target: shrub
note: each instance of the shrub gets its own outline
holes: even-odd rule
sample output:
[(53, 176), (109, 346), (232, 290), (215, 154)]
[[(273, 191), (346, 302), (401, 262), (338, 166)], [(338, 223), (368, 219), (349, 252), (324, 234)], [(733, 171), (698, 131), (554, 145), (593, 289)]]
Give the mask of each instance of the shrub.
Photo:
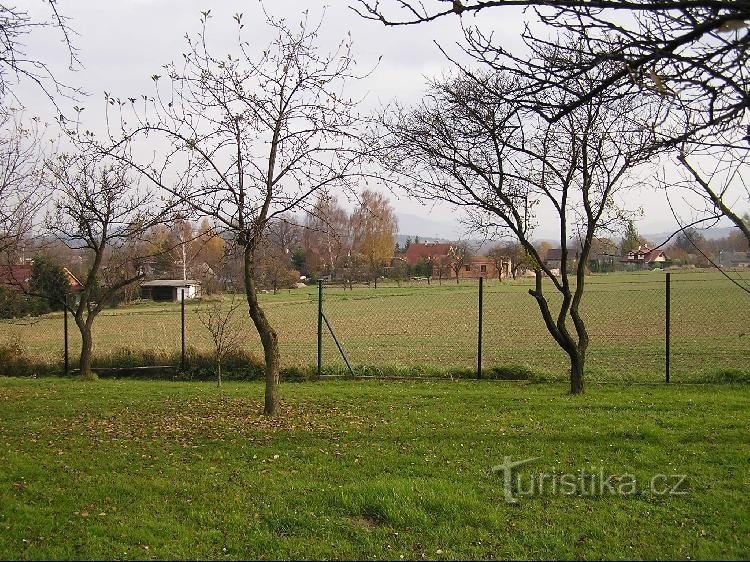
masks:
[[(186, 363), (184, 371), (180, 371), (181, 356), (179, 351), (134, 350), (129, 348), (120, 348), (105, 355), (96, 355), (93, 361), (94, 369), (98, 369), (101, 376), (112, 376), (120, 378), (151, 378), (185, 380), (216, 380), (216, 361), (212, 353), (200, 351), (190, 346), (186, 351)], [(222, 363), (222, 375), (225, 380), (256, 380), (263, 377), (263, 365), (255, 356), (243, 350), (236, 350), (226, 355)], [(163, 367), (161, 369), (138, 369), (142, 367)], [(109, 374), (105, 371), (109, 369), (114, 369)]]
[(36, 362), (29, 358), (20, 347), (20, 342), (15, 336), (10, 342), (0, 346), (0, 375), (5, 376), (39, 376), (51, 374), (55, 371), (55, 367), (51, 365)]
[(49, 304), (45, 299), (28, 295), (15, 288), (0, 284), (0, 319), (4, 319), (19, 318), (29, 316), (37, 316), (49, 312)]
[(31, 277), (29, 284), (32, 293), (39, 296), (41, 301), (43, 301), (43, 308), (42, 312), (54, 311), (63, 309), (67, 292), (70, 290), (68, 279), (62, 267), (56, 263), (49, 257), (43, 254), (37, 254), (34, 258)]

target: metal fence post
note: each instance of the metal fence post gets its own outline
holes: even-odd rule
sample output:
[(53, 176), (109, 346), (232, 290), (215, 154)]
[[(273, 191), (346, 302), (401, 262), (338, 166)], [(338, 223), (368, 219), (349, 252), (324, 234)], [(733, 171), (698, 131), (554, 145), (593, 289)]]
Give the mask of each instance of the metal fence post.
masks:
[(665, 284), (666, 282), (665, 323), (665, 379), (666, 383), (670, 383), (670, 353), (671, 309), (671, 274), (666, 272), (666, 277)]
[(483, 331), (483, 284), (484, 278), (480, 276), (479, 281), (478, 308), (478, 327), (477, 350), (477, 379), (482, 378), (482, 347)]
[(317, 331), (317, 378), (321, 378), (322, 364), (322, 340), (323, 306), (323, 280), (318, 280), (318, 308)]
[(69, 351), (68, 328), (68, 295), (66, 292), (64, 299), (64, 366), (64, 374), (66, 377), (69, 373)]
[(185, 319), (185, 290), (183, 287), (181, 290), (181, 371), (185, 371), (186, 348)]

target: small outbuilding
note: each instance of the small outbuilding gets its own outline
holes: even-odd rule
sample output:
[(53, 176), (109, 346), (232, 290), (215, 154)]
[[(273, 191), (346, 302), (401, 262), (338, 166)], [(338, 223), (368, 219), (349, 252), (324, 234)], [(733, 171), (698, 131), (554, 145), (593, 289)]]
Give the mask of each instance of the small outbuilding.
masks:
[(183, 280), (159, 279), (157, 280), (147, 281), (140, 284), (141, 292), (141, 298), (149, 300), (178, 302), (182, 300), (184, 295), (185, 300), (196, 298), (201, 296), (201, 285), (200, 281), (192, 280)]

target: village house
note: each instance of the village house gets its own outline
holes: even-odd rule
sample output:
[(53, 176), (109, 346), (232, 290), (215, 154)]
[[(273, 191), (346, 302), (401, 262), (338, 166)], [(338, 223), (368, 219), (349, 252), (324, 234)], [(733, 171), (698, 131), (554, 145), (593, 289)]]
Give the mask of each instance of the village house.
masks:
[(23, 265), (6, 265), (0, 266), (0, 284), (12, 289), (27, 291), (28, 289), (32, 274), (32, 264), (25, 264)]
[[(469, 259), (469, 263), (463, 266), (459, 272), (459, 278), (477, 278), (481, 277), (488, 278), (499, 278), (499, 273), (494, 260), (485, 256), (473, 256)], [(501, 271), (502, 278), (507, 278), (511, 276), (511, 261), (509, 257), (501, 262)], [(452, 270), (450, 274), (452, 278), (456, 278)]]
[[(14, 290), (25, 292), (29, 291), (29, 285), (31, 280), (33, 268), (33, 264), (24, 264), (22, 265), (8, 265), (0, 266), (0, 284)], [(76, 293), (81, 291), (83, 287), (82, 284), (74, 274), (67, 268), (63, 266), (62, 270), (69, 284), (71, 293)]]
[[(456, 274), (450, 266), (450, 250), (454, 244), (448, 243), (411, 243), (403, 254), (398, 257), (403, 260), (412, 268), (422, 261), (433, 262), (433, 277), (441, 277), (445, 279), (456, 279)], [(480, 277), (491, 278), (497, 278), (499, 273), (494, 260), (486, 256), (471, 256), (466, 264), (462, 265), (458, 273), (458, 279), (476, 279)], [(510, 277), (512, 265), (510, 257), (502, 259), (501, 268), (502, 278)], [(442, 270), (441, 276), (437, 268)]]
[(750, 268), (750, 252), (734, 251), (736, 252), (729, 252), (725, 255), (720, 257), (720, 265), (732, 268)]
[(667, 256), (661, 249), (650, 249), (646, 243), (642, 245), (639, 245), (638, 249), (630, 251), (625, 258), (620, 261), (626, 264), (638, 264), (643, 266), (664, 264), (667, 260)]
[(416, 265), (421, 261), (438, 261), (444, 258), (448, 255), (451, 245), (447, 243), (415, 243), (410, 244), (402, 255), (406, 262), (412, 267)]
[[(562, 248), (553, 248), (548, 250), (544, 259), (545, 265), (547, 265), (550, 269), (559, 271), (562, 261)], [(574, 266), (578, 263), (579, 253), (577, 249), (569, 249), (567, 251), (567, 258), (568, 268), (576, 267)]]

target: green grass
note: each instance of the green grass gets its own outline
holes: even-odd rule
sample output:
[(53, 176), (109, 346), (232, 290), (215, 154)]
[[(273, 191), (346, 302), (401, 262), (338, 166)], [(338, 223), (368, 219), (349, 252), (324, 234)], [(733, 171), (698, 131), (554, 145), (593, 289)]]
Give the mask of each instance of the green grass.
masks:
[[(664, 386), (592, 385), (584, 396), (567, 396), (564, 386), (521, 383), (343, 381), (284, 385), (282, 415), (269, 421), (259, 416), (262, 385), (255, 383), (228, 383), (221, 395), (208, 383), (0, 379), (0, 559), (169, 558), (201, 559), (282, 558), (442, 559), (446, 558), (733, 559), (750, 557), (750, 386)], [(633, 473), (641, 483), (656, 474), (687, 474), (686, 495), (523, 496), (517, 506), (504, 502), (502, 480), (488, 471), (508, 454), (515, 458), (541, 457), (519, 471), (523, 475), (603, 470), (613, 474)]]
[[(361, 368), (369, 367), (389, 371), (411, 372), (474, 368), (476, 361), (477, 287), (475, 281), (458, 284), (448, 282), (398, 287), (394, 285), (346, 291), (340, 288), (326, 288), (325, 311), (353, 364)], [(587, 366), (588, 380), (660, 381), (664, 377), (665, 274), (658, 272), (590, 275), (582, 309), (592, 339)], [(694, 381), (711, 378), (728, 368), (750, 373), (750, 316), (750, 296), (714, 272), (672, 273), (672, 381)], [(487, 369), (517, 365), (533, 370), (539, 377), (565, 379), (568, 360), (545, 329), (535, 301), (528, 293), (531, 280), (505, 281), (487, 280), (485, 298), (484, 364)], [(95, 322), (95, 355), (105, 357), (124, 349), (167, 355), (180, 351), (180, 311), (176, 304), (148, 304), (105, 310)], [(279, 335), (284, 367), (308, 367), (316, 363), (316, 287), (260, 295), (260, 299)], [(0, 346), (17, 343), (31, 359), (58, 364), (62, 355), (62, 316), (56, 313), (30, 323), (15, 321), (0, 322)], [(210, 337), (195, 315), (196, 302), (187, 305), (187, 344), (203, 352), (210, 349)], [(343, 363), (330, 336), (326, 332), (324, 345), (325, 363), (332, 368), (343, 369)], [(247, 318), (246, 351), (262, 358), (259, 339)], [(74, 358), (80, 344), (76, 330), (72, 327), (71, 351)]]

